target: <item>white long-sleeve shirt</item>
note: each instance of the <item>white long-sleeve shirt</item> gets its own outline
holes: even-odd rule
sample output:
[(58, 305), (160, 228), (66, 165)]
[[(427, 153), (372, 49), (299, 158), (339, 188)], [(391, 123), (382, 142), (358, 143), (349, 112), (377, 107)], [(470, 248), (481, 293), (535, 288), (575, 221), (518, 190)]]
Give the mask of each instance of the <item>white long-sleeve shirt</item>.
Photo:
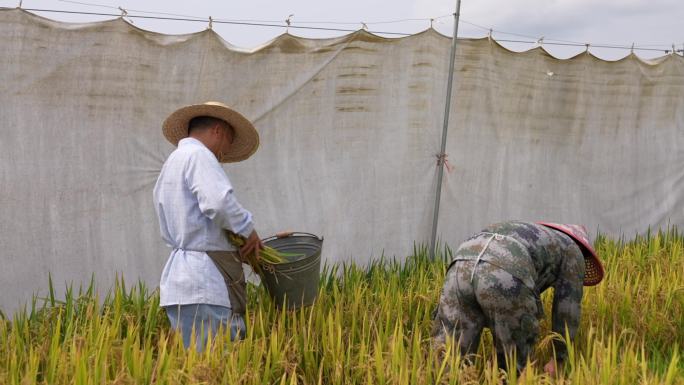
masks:
[(162, 238), (173, 249), (163, 270), (160, 283), (160, 306), (179, 305), (200, 303), (231, 307), (225, 282), (221, 274), (205, 251), (236, 250), (226, 238), (224, 228), (246, 237), (253, 231), (252, 214), (240, 205), (234, 195), (232, 186), (225, 172), (212, 152), (199, 141), (193, 138), (185, 138), (180, 141), (176, 150), (170, 154), (163, 166), (153, 192), (154, 202), (159, 221)]

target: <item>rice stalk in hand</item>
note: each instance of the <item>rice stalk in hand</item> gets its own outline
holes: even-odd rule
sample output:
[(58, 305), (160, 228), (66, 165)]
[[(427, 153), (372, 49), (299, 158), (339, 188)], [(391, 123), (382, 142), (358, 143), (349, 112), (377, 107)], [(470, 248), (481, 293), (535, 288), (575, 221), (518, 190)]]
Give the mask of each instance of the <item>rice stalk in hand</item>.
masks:
[[(257, 255), (255, 252), (245, 256), (246, 260), (255, 272), (263, 277), (263, 268), (272, 269), (272, 265), (280, 264), (286, 261), (286, 257), (290, 257), (295, 255), (280, 252), (272, 247), (264, 246)], [(246, 242), (246, 238), (230, 231), (227, 231), (229, 242), (238, 248), (242, 248)]]

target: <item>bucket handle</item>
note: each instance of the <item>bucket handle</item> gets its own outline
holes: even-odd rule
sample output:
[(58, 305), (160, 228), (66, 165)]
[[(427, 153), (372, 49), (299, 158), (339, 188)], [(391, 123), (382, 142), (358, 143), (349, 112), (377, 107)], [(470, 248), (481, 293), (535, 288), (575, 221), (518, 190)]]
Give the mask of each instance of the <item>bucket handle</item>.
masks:
[(313, 237), (318, 239), (322, 241), (324, 237), (320, 237), (314, 234), (305, 232), (285, 231), (286, 232), (281, 232), (277, 233), (273, 236), (262, 239), (262, 242), (270, 241), (270, 240), (286, 238), (296, 235), (304, 235)]

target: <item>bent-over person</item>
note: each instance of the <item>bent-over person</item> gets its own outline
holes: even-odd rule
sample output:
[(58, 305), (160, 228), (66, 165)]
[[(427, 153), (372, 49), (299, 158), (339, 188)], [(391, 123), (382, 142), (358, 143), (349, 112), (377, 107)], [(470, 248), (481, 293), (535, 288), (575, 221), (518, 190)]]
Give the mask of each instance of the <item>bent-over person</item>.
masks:
[[(575, 337), (580, 321), (583, 286), (597, 285), (603, 278), (603, 268), (590, 243), (584, 226), (547, 223), (535, 223), (510, 221), (491, 225), (471, 237), (461, 244), (455, 253), (446, 275), (433, 326), (433, 342), (437, 345), (443, 345), (447, 338), (455, 338), (464, 357), (476, 353), (483, 328), (488, 327), (492, 332), (500, 368), (507, 369), (506, 357), (516, 356), (516, 369), (521, 372), (539, 334), (539, 320), (543, 315), (543, 307), (539, 295), (547, 289), (553, 287), (552, 330), (563, 335), (567, 332), (571, 340)], [(556, 360), (550, 360), (545, 366), (546, 373), (555, 374), (558, 364), (562, 364), (567, 358), (567, 349), (563, 342), (554, 340)]]

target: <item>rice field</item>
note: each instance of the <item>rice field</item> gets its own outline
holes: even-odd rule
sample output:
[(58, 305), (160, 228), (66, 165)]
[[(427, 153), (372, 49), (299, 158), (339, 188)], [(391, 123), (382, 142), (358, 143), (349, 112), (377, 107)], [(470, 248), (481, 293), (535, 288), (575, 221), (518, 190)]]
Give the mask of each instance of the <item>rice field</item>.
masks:
[(222, 332), (203, 354), (183, 349), (181, 338), (175, 335), (158, 303), (158, 293), (140, 283), (128, 288), (122, 278), (104, 299), (96, 297), (94, 282), (83, 290), (68, 289), (65, 298), (56, 298), (52, 289), (45, 299), (38, 298), (10, 319), (0, 315), (0, 384), (370, 384), (498, 384), (503, 383), (539, 384), (684, 384), (684, 361), (680, 355), (684, 339), (684, 237), (673, 229), (626, 241), (599, 237), (595, 243), (607, 269), (607, 279), (598, 286), (585, 289), (581, 333), (570, 347), (570, 359), (557, 378), (548, 378), (541, 369), (551, 353), (551, 339), (563, 337), (549, 333), (551, 292), (544, 295), (547, 316), (540, 339), (527, 370), (519, 377), (497, 371), (490, 334), (485, 333), (474, 365), (466, 366), (450, 344), (444, 353), (435, 352), (430, 345), (431, 314), (437, 302), (449, 256), (448, 248), (433, 262), (424, 247), (416, 247), (404, 264), (386, 258), (366, 266), (346, 265), (323, 269), (319, 298), (314, 306), (296, 311), (278, 311), (262, 288), (250, 286), (246, 340), (233, 343)]

